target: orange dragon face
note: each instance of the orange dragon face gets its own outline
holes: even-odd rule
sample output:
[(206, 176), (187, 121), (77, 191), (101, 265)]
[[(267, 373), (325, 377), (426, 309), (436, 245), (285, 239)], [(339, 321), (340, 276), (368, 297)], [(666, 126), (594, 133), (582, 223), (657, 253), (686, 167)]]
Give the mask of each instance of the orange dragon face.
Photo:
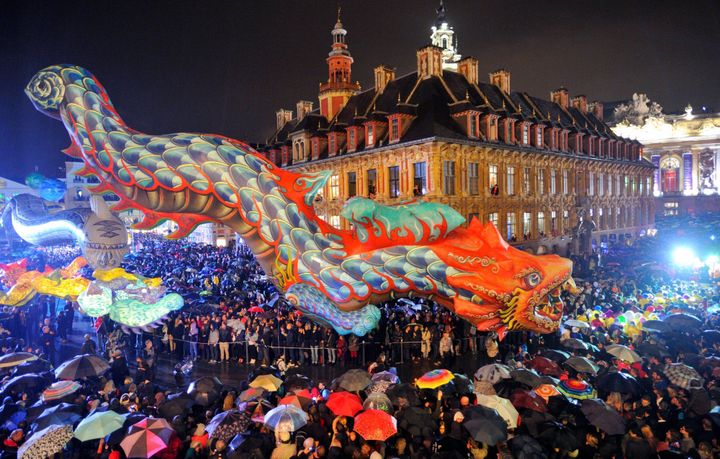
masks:
[(466, 230), (457, 230), (454, 236), (433, 247), (433, 251), (448, 265), (447, 280), (456, 292), (452, 306), (457, 314), (475, 324), (479, 330), (495, 330), (502, 336), (508, 331), (522, 329), (543, 333), (552, 333), (558, 329), (563, 313), (563, 303), (560, 297), (562, 289), (570, 289), (577, 293), (572, 277), (572, 261), (555, 255), (537, 256), (511, 247), (500, 236), (492, 224), (482, 225), (475, 219)]

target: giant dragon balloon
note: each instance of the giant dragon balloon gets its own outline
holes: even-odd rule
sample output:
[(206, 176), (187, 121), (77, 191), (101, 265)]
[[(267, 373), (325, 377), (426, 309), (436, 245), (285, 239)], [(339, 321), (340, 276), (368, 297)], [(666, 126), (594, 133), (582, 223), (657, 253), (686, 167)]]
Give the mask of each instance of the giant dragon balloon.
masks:
[(508, 246), (491, 223), (484, 225), (473, 219), (465, 229), (464, 218), (448, 206), (423, 201), (388, 207), (360, 197), (348, 202), (341, 215), (353, 223), (354, 231), (339, 230), (317, 217), (312, 204), (331, 172), (297, 173), (281, 169), (243, 143), (220, 135), (183, 133), (150, 136), (130, 128), (122, 120), (99, 81), (88, 71), (78, 66), (56, 65), (40, 70), (26, 86), (27, 95), (38, 110), (62, 121), (72, 141), (66, 153), (85, 162), (84, 173), (97, 175), (101, 183), (96, 192), (114, 192), (122, 199), (116, 209), (135, 208), (142, 210), (146, 217), (138, 226), (147, 229), (166, 219), (175, 221), (179, 228), (172, 238), (186, 235), (202, 222), (218, 222), (238, 231), (290, 302), (308, 316), (345, 334), (363, 335), (376, 327), (381, 312), (373, 304), (397, 297), (422, 296), (434, 300), (476, 325), (481, 330), (495, 330), (502, 336), (509, 330), (527, 329), (545, 334), (557, 330), (562, 314), (561, 288), (571, 285), (571, 261), (555, 256), (535, 256)]

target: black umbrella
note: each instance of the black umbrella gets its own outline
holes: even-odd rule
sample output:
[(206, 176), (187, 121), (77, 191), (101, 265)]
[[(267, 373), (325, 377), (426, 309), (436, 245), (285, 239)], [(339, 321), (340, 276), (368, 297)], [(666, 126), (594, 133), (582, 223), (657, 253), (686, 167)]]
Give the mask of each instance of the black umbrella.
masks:
[(603, 401), (599, 399), (586, 399), (581, 402), (581, 410), (590, 424), (604, 431), (609, 435), (621, 435), (625, 433), (626, 427), (624, 418), (615, 410), (609, 406)]
[(440, 390), (444, 393), (443, 394), (449, 395), (456, 394), (460, 395), (471, 394), (474, 392), (474, 385), (467, 376), (460, 374), (455, 374), (455, 378), (451, 381), (437, 388)]
[(592, 375), (596, 375), (599, 369), (598, 365), (588, 359), (584, 357), (573, 356), (568, 359), (564, 364), (572, 368), (578, 372), (583, 373), (587, 373)]
[(372, 383), (372, 382), (369, 372), (359, 369), (353, 369), (348, 371), (333, 381), (333, 386), (339, 387), (348, 391), (355, 392), (362, 391)]
[(610, 393), (611, 392), (617, 392), (621, 394), (626, 394), (635, 397), (639, 397), (644, 392), (642, 387), (636, 378), (626, 373), (620, 372), (608, 372), (598, 378), (596, 385), (597, 389)]
[(533, 370), (529, 369), (523, 368), (511, 371), (511, 378), (516, 381), (525, 385), (531, 388), (535, 388), (542, 384), (542, 378), (540, 374)]
[(545, 349), (540, 352), (540, 355), (551, 360), (557, 362), (555, 363), (560, 363), (565, 361), (571, 357), (571, 355), (565, 351), (553, 349)]
[(715, 343), (720, 342), (720, 330), (710, 329), (706, 330), (705, 329), (702, 333), (703, 340), (708, 343)]
[(401, 409), (396, 415), (398, 429), (402, 429), (411, 435), (422, 436), (427, 435), (435, 430), (437, 426), (431, 414), (422, 408), (416, 407), (410, 407)]
[(479, 405), (477, 405), (465, 411), (465, 419), (463, 425), (474, 440), (490, 445), (494, 445), (507, 439), (507, 424), (496, 410)]
[(566, 348), (577, 350), (590, 350), (589, 344), (584, 341), (577, 339), (573, 338), (569, 338), (561, 341), (561, 345)]
[(579, 448), (580, 444), (574, 432), (559, 422), (553, 421), (554, 422), (549, 422), (540, 427), (541, 431), (537, 437), (538, 440), (547, 448), (551, 450), (555, 448), (565, 452), (573, 451)]
[(408, 383), (402, 383), (391, 386), (387, 389), (386, 394), (395, 406), (420, 406), (421, 403), (414, 386)]
[(7, 354), (0, 356), (0, 368), (11, 368), (26, 362), (36, 360), (39, 358), (35, 355), (27, 352), (15, 352)]
[(33, 421), (34, 431), (38, 431), (50, 426), (60, 424), (71, 425), (81, 418), (82, 407), (77, 405), (65, 403), (60, 404), (45, 410)]
[(182, 396), (171, 399), (167, 399), (158, 406), (158, 413), (164, 418), (169, 419), (173, 419), (175, 416), (184, 414), (188, 412), (194, 403), (193, 399), (188, 394), (182, 394)]
[(666, 346), (658, 343), (652, 343), (644, 342), (636, 347), (636, 352), (641, 355), (654, 356), (659, 358), (663, 358), (670, 355)]
[(0, 387), (0, 396), (6, 396), (13, 393), (18, 394), (25, 392), (32, 395), (42, 391), (50, 384), (44, 377), (34, 373), (30, 373), (14, 377), (9, 380)]
[(285, 387), (288, 392), (301, 390), (304, 389), (308, 389), (312, 387), (312, 381), (309, 377), (299, 374), (294, 374), (286, 377), (284, 384)]
[(29, 361), (15, 367), (12, 372), (12, 376), (18, 376), (26, 374), (35, 373), (41, 373), (46, 372), (52, 369), (51, 363), (46, 360), (40, 359), (36, 360)]
[(536, 439), (527, 435), (518, 435), (510, 440), (509, 442), (511, 450), (515, 459), (544, 459), (550, 456), (548, 454)]
[(679, 313), (677, 314), (672, 314), (664, 318), (663, 322), (669, 325), (673, 330), (693, 332), (699, 331), (702, 325), (702, 321), (698, 318), (692, 315), (683, 313)]
[[(549, 422), (557, 420), (551, 413), (542, 413), (534, 410), (526, 409), (522, 409), (520, 410), (521, 425), (524, 426), (531, 435), (536, 436), (542, 431), (542, 425)], [(550, 398), (556, 398), (555, 396)]]
[(659, 320), (649, 320), (643, 323), (643, 331), (662, 333), (667, 333), (672, 331), (672, 328), (669, 324)]
[(222, 382), (216, 377), (204, 376), (192, 382), (188, 387), (187, 392), (196, 404), (207, 407), (219, 399), (222, 388)]
[(90, 354), (83, 354), (75, 357), (65, 362), (55, 369), (55, 375), (57, 379), (66, 380), (73, 380), (93, 376), (99, 376), (109, 370), (110, 366), (107, 361), (96, 355)]

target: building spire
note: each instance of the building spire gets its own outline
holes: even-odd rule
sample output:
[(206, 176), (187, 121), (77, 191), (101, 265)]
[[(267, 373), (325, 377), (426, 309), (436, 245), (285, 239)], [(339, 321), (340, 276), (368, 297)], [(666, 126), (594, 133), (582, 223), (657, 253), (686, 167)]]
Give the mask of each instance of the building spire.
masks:
[(457, 70), (457, 63), (462, 56), (457, 52), (457, 38), (452, 27), (449, 24), (446, 17), (446, 11), (444, 1), (440, 0), (439, 6), (436, 10), (437, 15), (435, 25), (431, 27), (431, 44), (442, 49), (443, 69)]
[(446, 18), (445, 13), (446, 13), (445, 6), (443, 0), (440, 0), (440, 2), (439, 6), (436, 10), (437, 15), (436, 24), (438, 26), (439, 26), (444, 22), (446, 22)]

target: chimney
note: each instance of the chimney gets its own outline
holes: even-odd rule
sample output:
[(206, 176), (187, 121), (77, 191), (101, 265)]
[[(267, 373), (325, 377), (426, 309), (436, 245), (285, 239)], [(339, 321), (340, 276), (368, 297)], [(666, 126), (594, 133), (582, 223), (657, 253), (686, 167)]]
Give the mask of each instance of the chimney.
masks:
[(393, 81), (395, 78), (395, 71), (394, 69), (384, 65), (380, 65), (374, 68), (375, 84), (375, 89), (376, 93), (382, 93), (389, 82)]
[(433, 76), (442, 76), (442, 49), (433, 45), (428, 45), (417, 50), (417, 64), (418, 78), (421, 79), (427, 78)]
[(297, 115), (297, 119), (299, 120), (303, 119), (306, 115), (312, 111), (313, 107), (313, 102), (301, 100), (297, 102), (296, 107)]
[(551, 101), (565, 108), (569, 108), (569, 94), (567, 88), (561, 87), (550, 93)]
[(595, 117), (600, 120), (603, 120), (603, 114), (604, 108), (603, 103), (599, 101), (596, 101), (591, 104), (591, 109)]
[(469, 56), (464, 58), (458, 62), (458, 72), (463, 75), (470, 84), (475, 85), (478, 83), (478, 59)]
[(290, 110), (283, 109), (279, 109), (276, 113), (276, 129), (280, 129), (288, 122), (292, 120), (293, 112)]
[(510, 92), (510, 80), (511, 76), (510, 72), (504, 69), (499, 69), (489, 74), (490, 79), (490, 83), (497, 86), (504, 92), (508, 95)]
[(585, 95), (578, 95), (572, 99), (572, 106), (577, 109), (583, 113), (587, 113), (588, 106), (587, 103), (587, 99)]

